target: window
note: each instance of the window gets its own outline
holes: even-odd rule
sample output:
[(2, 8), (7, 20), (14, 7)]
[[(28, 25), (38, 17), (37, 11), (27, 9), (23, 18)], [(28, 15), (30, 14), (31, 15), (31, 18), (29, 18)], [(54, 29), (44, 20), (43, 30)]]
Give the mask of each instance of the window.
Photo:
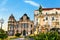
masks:
[(31, 33), (32, 35), (32, 31), (31, 29)]
[(18, 33), (20, 31), (17, 30), (16, 32)]
[(26, 20), (26, 16), (25, 17), (24, 15), (23, 20)]
[(38, 19), (35, 19), (36, 24), (38, 21)]
[(56, 13), (57, 14), (58, 14), (57, 10)]
[(54, 17), (52, 17), (52, 20), (54, 20)]
[(28, 26), (28, 24), (27, 23), (24, 23), (23, 22), (22, 27), (27, 28)]
[(17, 23), (16, 28), (18, 28), (19, 27)]
[(46, 14), (47, 16), (47, 13)]
[(45, 26), (46, 28), (46, 25)]
[(46, 17), (46, 20), (48, 20), (48, 17)]
[(59, 25), (59, 22), (56, 22), (56, 25)]
[(45, 21), (45, 19), (42, 20)]
[(36, 26), (38, 23), (38, 18), (36, 21)]
[(32, 29), (32, 25), (31, 23), (31, 27)]
[(10, 30), (13, 30), (14, 29), (13, 25), (10, 25)]
[(28, 32), (27, 33), (28, 35)]
[(9, 35), (12, 35), (10, 36), (14, 35), (14, 31), (10, 30), (9, 33)]

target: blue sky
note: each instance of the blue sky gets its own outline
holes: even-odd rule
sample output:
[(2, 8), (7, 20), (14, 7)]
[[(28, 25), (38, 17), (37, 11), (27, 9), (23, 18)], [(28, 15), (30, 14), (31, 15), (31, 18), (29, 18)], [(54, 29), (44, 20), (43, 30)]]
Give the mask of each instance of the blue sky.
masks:
[(31, 20), (34, 20), (34, 10), (37, 10), (40, 4), (41, 5), (42, 5), (43, 8), (60, 8), (60, 0), (0, 0), (0, 19), (3, 18), (4, 19), (4, 23), (5, 23), (3, 27), (3, 28), (7, 28), (7, 25), (6, 24), (10, 15), (13, 14), (16, 20), (20, 20), (18, 19), (25, 13), (29, 16)]

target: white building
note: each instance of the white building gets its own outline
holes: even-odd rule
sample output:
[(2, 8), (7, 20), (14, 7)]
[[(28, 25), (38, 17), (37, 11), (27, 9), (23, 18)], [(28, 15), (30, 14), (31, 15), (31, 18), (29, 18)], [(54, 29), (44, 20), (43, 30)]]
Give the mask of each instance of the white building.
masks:
[(37, 28), (38, 26), (38, 28), (41, 32), (42, 30), (47, 31), (47, 29), (50, 30), (52, 28), (60, 28), (60, 8), (42, 8), (42, 14), (39, 14), (39, 11), (37, 10), (34, 11), (34, 18), (35, 16), (34, 20), (34, 24)]

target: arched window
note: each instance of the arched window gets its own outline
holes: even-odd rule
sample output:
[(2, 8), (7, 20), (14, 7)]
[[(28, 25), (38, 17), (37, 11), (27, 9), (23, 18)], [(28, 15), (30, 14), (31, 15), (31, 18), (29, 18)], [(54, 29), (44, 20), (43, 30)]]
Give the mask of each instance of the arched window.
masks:
[(23, 30), (23, 35), (26, 36), (26, 30)]
[(32, 29), (32, 25), (31, 23), (31, 27)]
[(31, 29), (31, 33), (32, 35), (32, 31)]

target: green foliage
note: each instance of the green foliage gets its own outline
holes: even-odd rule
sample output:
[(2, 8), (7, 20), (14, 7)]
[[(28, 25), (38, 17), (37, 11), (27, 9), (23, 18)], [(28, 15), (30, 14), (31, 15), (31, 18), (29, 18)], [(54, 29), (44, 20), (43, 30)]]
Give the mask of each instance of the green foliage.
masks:
[(32, 37), (30, 35), (30, 38), (34, 38), (34, 40), (60, 40), (60, 34), (57, 33), (59, 32), (53, 31), (55, 32), (51, 32), (43, 33), (39, 33), (39, 34)]
[(16, 33), (15, 36), (18, 37), (22, 34), (20, 33)]
[(42, 13), (42, 6), (40, 6), (39, 9), (39, 13), (43, 14)]
[(0, 29), (0, 34), (4, 33), (4, 30)]
[(9, 36), (6, 34), (0, 34), (0, 38), (3, 39), (7, 38)]
[(4, 30), (0, 29), (0, 39), (4, 39), (8, 37), (8, 36), (5, 32)]

